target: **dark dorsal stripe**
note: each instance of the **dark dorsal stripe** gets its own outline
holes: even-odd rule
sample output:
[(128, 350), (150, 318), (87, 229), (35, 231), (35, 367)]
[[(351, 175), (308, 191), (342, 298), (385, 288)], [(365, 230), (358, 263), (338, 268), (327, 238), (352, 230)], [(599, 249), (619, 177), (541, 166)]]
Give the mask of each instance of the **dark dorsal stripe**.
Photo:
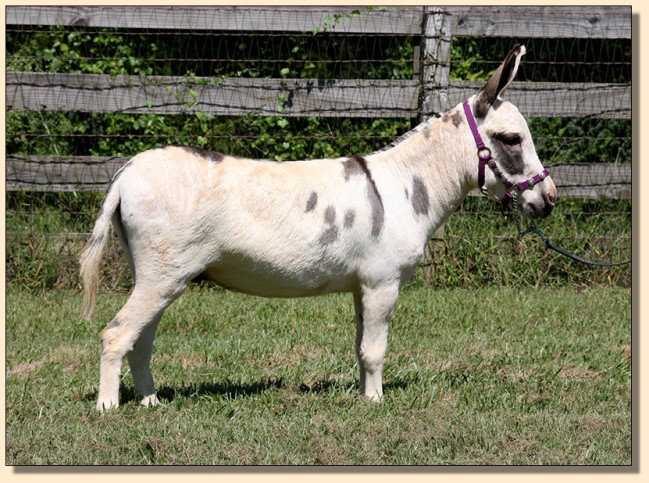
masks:
[(343, 162), (345, 180), (349, 180), (352, 175), (359, 174), (363, 174), (367, 181), (368, 186), (367, 193), (371, 208), (372, 214), (372, 224), (371, 233), (373, 237), (378, 237), (382, 229), (384, 221), (384, 208), (381, 196), (369, 169), (365, 157), (356, 155)]
[(207, 159), (208, 160), (217, 163), (222, 161), (224, 157), (222, 153), (206, 150), (201, 148), (189, 147), (180, 147), (185, 151), (190, 154)]

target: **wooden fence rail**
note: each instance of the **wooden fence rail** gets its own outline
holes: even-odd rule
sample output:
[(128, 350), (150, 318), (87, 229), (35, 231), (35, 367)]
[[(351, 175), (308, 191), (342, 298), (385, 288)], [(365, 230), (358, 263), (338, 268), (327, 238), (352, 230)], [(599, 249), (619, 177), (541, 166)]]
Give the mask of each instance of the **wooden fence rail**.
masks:
[[(362, 7), (188, 7), (145, 7), (11, 6), (6, 8), (6, 24), (11, 25), (54, 25), (165, 30), (172, 29), (271, 32), (309, 32), (325, 28), (330, 32), (350, 34), (420, 35), (424, 16), (436, 11), (449, 18), (450, 35), (458, 36), (487, 36), (535, 38), (631, 38), (631, 7), (566, 6), (496, 7), (450, 6), (438, 7), (432, 10), (422, 7), (376, 8), (369, 10)], [(333, 16), (342, 16), (344, 21), (330, 22)]]
[[(173, 114), (192, 114), (198, 112), (215, 115), (262, 115), (342, 117), (416, 117), (420, 112), (418, 101), (420, 93), (419, 81), (413, 80), (299, 79), (197, 78), (150, 76), (112, 76), (88, 74), (28, 73), (20, 72), (6, 74), (7, 109), (79, 112), (103, 112)], [(508, 89), (508, 97), (526, 117), (568, 117), (631, 118), (631, 85), (583, 83), (514, 83)], [(427, 116), (447, 110), (473, 94), (482, 86), (482, 82), (450, 81), (443, 100), (433, 101), (423, 115)]]
[(201, 78), (118, 76), (113, 78), (105, 75), (71, 74), (9, 73), (7, 77), (8, 108), (19, 110), (34, 110), (174, 114), (192, 114), (198, 112), (216, 115), (241, 115), (252, 114), (266, 116), (315, 116), (342, 117), (417, 117), (419, 88), (417, 80), (372, 80), (266, 79), (232, 78), (223, 79)]

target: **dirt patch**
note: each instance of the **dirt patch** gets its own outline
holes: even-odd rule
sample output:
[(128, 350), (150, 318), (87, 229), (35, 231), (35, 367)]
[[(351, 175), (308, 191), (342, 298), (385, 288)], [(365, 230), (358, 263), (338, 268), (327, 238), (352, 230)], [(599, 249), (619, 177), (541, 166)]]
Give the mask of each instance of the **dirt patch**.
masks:
[(560, 379), (567, 380), (575, 380), (579, 381), (594, 380), (600, 378), (600, 373), (596, 371), (591, 370), (571, 364), (563, 364), (560, 368), (556, 373), (556, 377)]
[(34, 362), (23, 363), (8, 369), (7, 374), (9, 376), (13, 375), (18, 377), (22, 379), (26, 379), (34, 372), (42, 367), (45, 363), (45, 361), (32, 361)]

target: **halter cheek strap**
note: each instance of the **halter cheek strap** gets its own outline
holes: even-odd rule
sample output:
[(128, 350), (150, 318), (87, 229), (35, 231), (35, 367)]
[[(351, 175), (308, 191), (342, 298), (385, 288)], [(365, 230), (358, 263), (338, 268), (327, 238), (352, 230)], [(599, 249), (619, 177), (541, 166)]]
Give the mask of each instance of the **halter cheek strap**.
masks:
[(485, 186), (485, 165), (489, 167), (497, 177), (504, 185), (507, 191), (505, 195), (504, 199), (512, 199), (511, 189), (515, 188), (520, 192), (524, 191), (543, 181), (550, 174), (549, 170), (545, 169), (540, 173), (529, 179), (518, 184), (514, 184), (508, 181), (492, 157), (490, 149), (486, 147), (478, 131), (476, 123), (470, 106), (466, 101), (462, 105), (477, 148), (478, 160), (478, 183), (481, 193), (486, 194), (487, 190)]
[(468, 102), (464, 102), (463, 106), (467, 120), (471, 130), (476, 145), (479, 162), (478, 169), (478, 183), (481, 192), (485, 193), (484, 182), (485, 184), (485, 166), (492, 158), (490, 149), (485, 146), (479, 133), (477, 127), (475, 120)]

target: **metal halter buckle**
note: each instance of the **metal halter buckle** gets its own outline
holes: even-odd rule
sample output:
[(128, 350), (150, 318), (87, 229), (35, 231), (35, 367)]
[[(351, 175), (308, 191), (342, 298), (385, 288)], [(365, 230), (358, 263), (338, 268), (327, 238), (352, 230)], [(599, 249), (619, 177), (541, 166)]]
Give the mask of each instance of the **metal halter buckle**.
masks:
[(492, 159), (491, 150), (487, 147), (480, 147), (477, 152), (479, 159), (480, 159), (487, 162)]

